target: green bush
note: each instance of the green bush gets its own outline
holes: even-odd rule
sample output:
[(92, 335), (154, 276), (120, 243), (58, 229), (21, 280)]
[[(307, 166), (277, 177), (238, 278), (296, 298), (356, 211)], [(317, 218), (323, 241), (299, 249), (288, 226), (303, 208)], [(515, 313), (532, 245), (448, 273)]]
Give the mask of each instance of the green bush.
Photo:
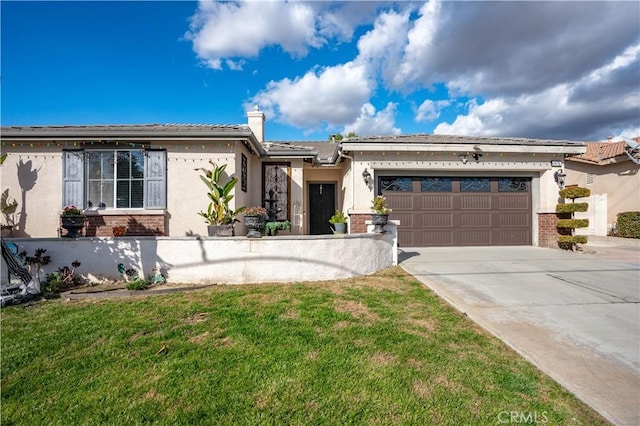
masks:
[(557, 228), (568, 228), (572, 229), (579, 228), (584, 228), (589, 226), (589, 220), (587, 219), (560, 219), (557, 223)]
[(145, 280), (141, 278), (137, 278), (127, 284), (126, 287), (127, 290), (145, 290), (149, 287), (150, 283)]
[(558, 204), (557, 203), (556, 210), (557, 213), (563, 213), (586, 212), (588, 209), (588, 203), (582, 202), (580, 203)]
[(587, 236), (579, 235), (561, 235), (558, 239), (558, 243), (561, 245), (567, 245), (569, 246), (575, 244), (586, 244), (588, 239)]
[(587, 197), (589, 197), (591, 193), (591, 189), (576, 186), (574, 187), (568, 187), (561, 190), (559, 192), (560, 197), (564, 198), (573, 199)]
[(640, 212), (636, 211), (630, 212), (622, 212), (617, 215), (617, 236), (621, 237), (630, 238), (640, 238)]

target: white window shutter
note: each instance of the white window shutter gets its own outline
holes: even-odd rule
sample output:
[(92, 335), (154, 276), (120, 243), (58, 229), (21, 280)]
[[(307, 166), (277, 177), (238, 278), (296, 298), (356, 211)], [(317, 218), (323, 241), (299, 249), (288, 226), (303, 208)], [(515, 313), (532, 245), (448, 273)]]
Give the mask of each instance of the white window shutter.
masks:
[(80, 150), (63, 151), (63, 207), (70, 205), (75, 205), (81, 209), (85, 209), (84, 200), (84, 151)]
[(145, 168), (146, 202), (145, 207), (149, 209), (166, 209), (166, 151), (162, 150), (150, 150), (146, 152)]

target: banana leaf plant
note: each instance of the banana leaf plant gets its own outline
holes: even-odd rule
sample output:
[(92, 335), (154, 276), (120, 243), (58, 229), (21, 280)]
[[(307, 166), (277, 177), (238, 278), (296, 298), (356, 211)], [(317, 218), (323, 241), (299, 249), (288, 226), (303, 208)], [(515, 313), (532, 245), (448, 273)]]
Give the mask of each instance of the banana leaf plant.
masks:
[(238, 221), (237, 216), (243, 212), (245, 208), (241, 207), (233, 211), (229, 205), (234, 196), (232, 192), (238, 181), (237, 177), (232, 177), (225, 181), (223, 178), (223, 174), (227, 166), (226, 164), (219, 166), (211, 160), (210, 161), (212, 168), (209, 170), (201, 168), (200, 170), (205, 174), (199, 176), (208, 189), (207, 195), (210, 201), (207, 210), (198, 212), (198, 215), (202, 216), (208, 225), (227, 225), (232, 224)]

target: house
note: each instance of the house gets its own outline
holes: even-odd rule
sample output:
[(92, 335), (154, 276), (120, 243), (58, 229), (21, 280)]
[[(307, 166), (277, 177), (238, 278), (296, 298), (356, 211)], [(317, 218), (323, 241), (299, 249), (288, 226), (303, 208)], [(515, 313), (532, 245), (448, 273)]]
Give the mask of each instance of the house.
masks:
[[(291, 234), (331, 234), (328, 219), (336, 209), (349, 213), (349, 233), (365, 232), (372, 199), (377, 193), (386, 196), (392, 209), (390, 219), (399, 220), (398, 237), (400, 246), (524, 245), (555, 246), (555, 208), (559, 188), (555, 176), (564, 165), (564, 156), (585, 153), (582, 142), (534, 139), (421, 135), (346, 138), (341, 141), (265, 141), (265, 115), (257, 109), (248, 112), (246, 125), (195, 125), (175, 124), (64, 126), (10, 126), (1, 128), (2, 152), (9, 155), (1, 169), (2, 183), (19, 202), (13, 237), (55, 237), (60, 235), (59, 213), (64, 205), (74, 204), (83, 207), (88, 218), (86, 236), (111, 236), (113, 226), (127, 226), (127, 235), (153, 235), (178, 237), (206, 235), (206, 225), (196, 213), (207, 207), (206, 188), (198, 177), (211, 161), (227, 165), (226, 173), (239, 178), (232, 206), (272, 205), (277, 211), (277, 219), (291, 221)], [(243, 236), (244, 228), (240, 222), (236, 232)]]
[[(587, 149), (584, 153), (567, 157), (565, 163), (566, 177), (564, 182), (568, 185), (577, 185), (591, 189), (592, 196), (585, 200), (591, 205), (589, 211), (583, 214), (577, 214), (576, 217), (590, 219), (590, 227), (581, 232), (588, 235), (607, 235), (616, 221), (618, 213), (629, 211), (640, 211), (640, 155), (637, 148), (633, 149), (630, 145), (633, 141), (623, 142), (592, 142), (586, 143)], [(636, 138), (636, 143), (640, 142), (640, 138)]]

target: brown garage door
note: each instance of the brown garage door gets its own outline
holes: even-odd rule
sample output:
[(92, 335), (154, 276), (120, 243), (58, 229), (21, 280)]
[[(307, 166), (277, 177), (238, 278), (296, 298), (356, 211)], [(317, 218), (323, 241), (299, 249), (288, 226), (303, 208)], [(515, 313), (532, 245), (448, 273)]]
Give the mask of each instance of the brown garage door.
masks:
[(389, 218), (400, 220), (398, 232), (399, 245), (404, 247), (439, 246), (531, 245), (532, 225), (531, 190), (531, 179), (522, 177), (467, 177), (381, 176), (378, 180), (379, 190), (387, 199), (392, 212)]

